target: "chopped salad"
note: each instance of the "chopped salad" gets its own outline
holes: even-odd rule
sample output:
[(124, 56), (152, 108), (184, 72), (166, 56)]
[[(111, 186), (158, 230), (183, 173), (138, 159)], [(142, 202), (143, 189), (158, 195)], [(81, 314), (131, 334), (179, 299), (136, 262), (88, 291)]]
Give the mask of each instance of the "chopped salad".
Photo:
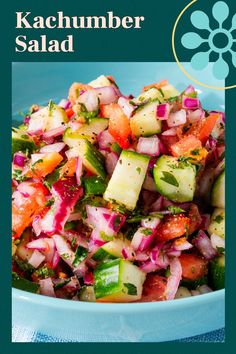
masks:
[(75, 82), (70, 87), (68, 97), (55, 104), (51, 99), (46, 106), (32, 105), (20, 126), (12, 129), (12, 277), (13, 287), (48, 296), (79, 301), (108, 302), (138, 302), (161, 301), (197, 295), (224, 288), (225, 254), (225, 199), (224, 144), (225, 117), (223, 112), (205, 110), (201, 105), (197, 90), (191, 85), (179, 92), (165, 80), (144, 87), (138, 97), (122, 95), (113, 77), (103, 75), (88, 84)]

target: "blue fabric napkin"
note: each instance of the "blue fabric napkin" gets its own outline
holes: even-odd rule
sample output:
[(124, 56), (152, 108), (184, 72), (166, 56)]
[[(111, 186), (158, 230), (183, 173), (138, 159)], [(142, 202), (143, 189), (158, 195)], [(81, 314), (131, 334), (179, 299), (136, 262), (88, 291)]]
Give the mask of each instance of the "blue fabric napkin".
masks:
[[(46, 342), (50, 343), (55, 342), (65, 342), (62, 339), (49, 336), (45, 334), (36, 332), (32, 332), (27, 329), (26, 329), (16, 326), (13, 325), (12, 332), (12, 342)], [(176, 342), (210, 342), (214, 343), (218, 342), (223, 343), (225, 340), (225, 332), (224, 328), (219, 330), (215, 331), (204, 334), (179, 340)], [(147, 342), (156, 342), (155, 338), (149, 338), (151, 339)], [(83, 342), (83, 340), (81, 337), (81, 342)], [(99, 342), (99, 338), (97, 341)]]

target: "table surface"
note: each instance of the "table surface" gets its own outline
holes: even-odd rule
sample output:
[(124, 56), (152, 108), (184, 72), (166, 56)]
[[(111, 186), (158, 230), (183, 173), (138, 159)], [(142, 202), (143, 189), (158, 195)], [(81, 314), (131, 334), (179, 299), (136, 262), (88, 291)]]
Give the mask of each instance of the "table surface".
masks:
[[(46, 342), (50, 343), (57, 342), (65, 342), (59, 338), (53, 337), (48, 336), (42, 333), (32, 332), (30, 330), (19, 327), (13, 325), (12, 330), (12, 342)], [(222, 329), (204, 334), (179, 340), (176, 342), (200, 342), (223, 343), (225, 340), (225, 331), (223, 327)], [(149, 342), (156, 342), (155, 338), (150, 338)], [(99, 342), (99, 338), (95, 338), (94, 342)], [(83, 338), (81, 338), (81, 342), (84, 342)]]

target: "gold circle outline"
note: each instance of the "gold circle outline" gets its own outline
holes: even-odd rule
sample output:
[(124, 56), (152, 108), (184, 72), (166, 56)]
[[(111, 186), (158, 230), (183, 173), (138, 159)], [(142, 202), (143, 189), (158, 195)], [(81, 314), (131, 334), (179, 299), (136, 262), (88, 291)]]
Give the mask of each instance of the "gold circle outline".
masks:
[(177, 18), (173, 28), (172, 35), (172, 48), (173, 54), (175, 58), (176, 62), (179, 67), (188, 78), (192, 81), (199, 85), (204, 87), (213, 89), (218, 90), (224, 90), (231, 89), (236, 87), (236, 84), (234, 85), (223, 87), (215, 86), (211, 86), (203, 83), (197, 80), (190, 76), (190, 75), (182, 65), (179, 60), (176, 52), (175, 45), (175, 35), (176, 29), (180, 19), (186, 10), (196, 2), (199, 0), (194, 0), (185, 6), (185, 7), (180, 13)]

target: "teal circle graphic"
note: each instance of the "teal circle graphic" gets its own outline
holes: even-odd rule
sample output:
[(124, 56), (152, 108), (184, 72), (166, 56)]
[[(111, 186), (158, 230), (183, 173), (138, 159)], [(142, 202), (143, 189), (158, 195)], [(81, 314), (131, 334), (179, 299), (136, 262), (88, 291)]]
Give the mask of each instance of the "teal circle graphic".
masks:
[(199, 51), (192, 55), (191, 64), (192, 68), (199, 71), (205, 69), (209, 62), (211, 53), (213, 52), (217, 54), (218, 58), (215, 62), (212, 69), (213, 75), (220, 80), (225, 79), (229, 73), (229, 66), (223, 57), (224, 53), (230, 52), (234, 68), (236, 68), (236, 53), (231, 49), (236, 40), (232, 32), (236, 29), (236, 13), (232, 15), (231, 24), (231, 28), (224, 28), (224, 22), (229, 16), (230, 11), (228, 5), (223, 1), (217, 1), (212, 8), (212, 15), (218, 24), (217, 28), (212, 28), (211, 22), (208, 14), (201, 10), (197, 10), (192, 13), (190, 19), (192, 24), (196, 29), (208, 31), (208, 35), (205, 39), (199, 33), (193, 32), (188, 32), (183, 35), (181, 39), (181, 42), (184, 47), (189, 50), (195, 50), (201, 46), (204, 42), (208, 45), (209, 49), (204, 52)]

